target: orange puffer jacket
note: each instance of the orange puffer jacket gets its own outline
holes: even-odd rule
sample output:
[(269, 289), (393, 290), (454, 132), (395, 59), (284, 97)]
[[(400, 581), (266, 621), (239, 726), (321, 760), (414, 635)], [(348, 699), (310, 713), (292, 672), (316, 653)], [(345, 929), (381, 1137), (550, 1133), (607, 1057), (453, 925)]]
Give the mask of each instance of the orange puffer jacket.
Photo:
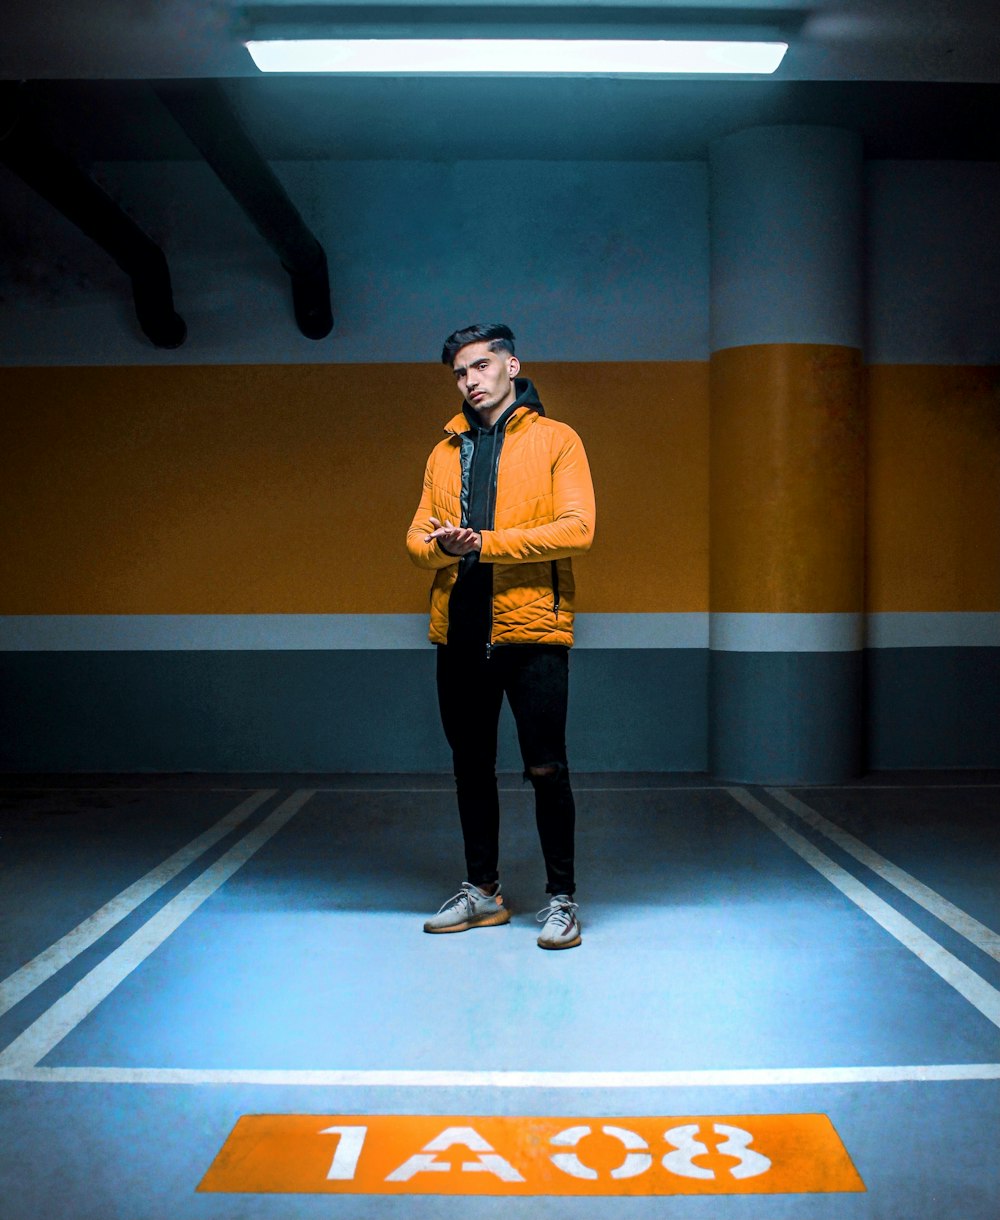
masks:
[[(571, 557), (589, 551), (595, 533), (595, 501), (588, 461), (580, 438), (570, 426), (551, 419), (524, 405), (509, 418), (497, 470), (494, 529), (483, 530), (480, 562), (494, 564), (491, 645), (526, 643), (573, 645), (574, 587)], [(418, 566), (436, 571), (431, 590), (430, 641), (447, 643), (449, 599), (458, 573), (459, 560), (423, 538), (433, 530), (430, 518), (462, 524), (461, 434), (470, 426), (462, 413), (447, 424), (448, 437), (432, 450), (425, 471), (422, 498), (407, 534), (407, 551)]]

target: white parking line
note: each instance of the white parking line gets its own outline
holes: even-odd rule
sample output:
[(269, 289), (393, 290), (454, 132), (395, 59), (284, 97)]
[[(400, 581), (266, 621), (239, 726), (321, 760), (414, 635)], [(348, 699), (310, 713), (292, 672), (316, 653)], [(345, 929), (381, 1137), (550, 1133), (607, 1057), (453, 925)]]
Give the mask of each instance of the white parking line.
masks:
[[(65, 795), (73, 793), (97, 793), (103, 795), (140, 792), (145, 793), (235, 793), (247, 791), (252, 785), (248, 784), (218, 785), (203, 786), (194, 784), (126, 786), (118, 785), (40, 785), (18, 784), (14, 786), (4, 785), (0, 775), (0, 793), (14, 797), (23, 793), (40, 793)], [(440, 789), (394, 788), (356, 788), (316, 787), (312, 791), (336, 792), (341, 791), (355, 792), (412, 791), (433, 791), (450, 792), (454, 790), (453, 782), (447, 782)], [(303, 776), (299, 775), (295, 778), (300, 781)], [(280, 780), (280, 775), (272, 778)], [(450, 777), (441, 777), (450, 781)]]
[[(725, 785), (701, 785), (641, 787), (588, 787), (579, 785), (574, 782), (572, 786), (574, 794), (589, 793), (659, 793), (705, 791), (726, 792)], [(315, 793), (332, 794), (372, 795), (395, 794), (417, 794), (443, 796), (454, 795), (454, 785), (439, 788), (397, 787), (369, 788), (314, 788)], [(498, 793), (523, 793), (533, 796), (533, 791), (526, 780), (524, 784), (508, 787), (498, 786)]]
[(838, 1067), (647, 1071), (547, 1071), (203, 1069), (98, 1067), (0, 1067), (0, 1081), (44, 1083), (216, 1085), (250, 1084), (272, 1086), (467, 1088), (514, 1089), (614, 1089), (718, 1087), (746, 1087), (1000, 1080), (1000, 1063), (971, 1064)]
[(1000, 992), (822, 852), (743, 788), (734, 787), (728, 789), (732, 796), (788, 846), (965, 998), (995, 1025), (1000, 1029)]
[(996, 960), (1000, 961), (1000, 935), (891, 862), (793, 795), (782, 789), (769, 787), (765, 790), (794, 814), (948, 926)]
[(34, 1067), (135, 969), (148, 957), (207, 899), (256, 853), (313, 795), (312, 790), (299, 790), (280, 804), (273, 812), (167, 903), (125, 942), (101, 962), (47, 1010), (0, 1054), (0, 1069)]
[(202, 834), (116, 896), (44, 951), (22, 966), (0, 983), (0, 1017), (95, 942), (240, 824), (276, 793), (275, 788), (256, 791)]

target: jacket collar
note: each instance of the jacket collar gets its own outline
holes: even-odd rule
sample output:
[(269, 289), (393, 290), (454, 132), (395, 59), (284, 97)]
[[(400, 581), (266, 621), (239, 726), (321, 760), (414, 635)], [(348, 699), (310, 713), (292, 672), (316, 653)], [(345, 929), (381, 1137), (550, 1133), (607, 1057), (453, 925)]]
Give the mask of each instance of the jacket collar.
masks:
[[(521, 404), (508, 419), (505, 431), (510, 431), (522, 425), (526, 416), (535, 417), (538, 411), (530, 404)], [(470, 431), (469, 422), (463, 411), (453, 417), (445, 426), (445, 432), (451, 435), (460, 436)]]

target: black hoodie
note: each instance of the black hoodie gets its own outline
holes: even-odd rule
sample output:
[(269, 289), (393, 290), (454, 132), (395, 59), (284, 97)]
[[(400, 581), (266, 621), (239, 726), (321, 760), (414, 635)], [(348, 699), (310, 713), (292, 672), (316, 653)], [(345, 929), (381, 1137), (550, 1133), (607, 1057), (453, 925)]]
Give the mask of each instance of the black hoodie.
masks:
[[(471, 427), (462, 437), (462, 503), (468, 507), (461, 525), (480, 531), (494, 529), (496, 490), (496, 474), (508, 422), (520, 407), (526, 406), (544, 415), (544, 409), (530, 380), (517, 377), (514, 383), (517, 397), (491, 427), (484, 427), (474, 409), (466, 405), (463, 411)], [(479, 562), (479, 552), (471, 552), (460, 560), (458, 575), (450, 597), (448, 619), (448, 646), (483, 648), (490, 640), (492, 621), (493, 564)]]

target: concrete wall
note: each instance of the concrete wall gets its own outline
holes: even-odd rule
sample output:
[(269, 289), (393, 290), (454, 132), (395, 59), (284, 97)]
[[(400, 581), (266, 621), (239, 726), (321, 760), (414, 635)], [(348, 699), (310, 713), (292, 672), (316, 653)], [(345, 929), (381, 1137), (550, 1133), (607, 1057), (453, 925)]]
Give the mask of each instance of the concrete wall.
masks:
[[(0, 675), (7, 693), (0, 730), (0, 766), (10, 770), (444, 770), (449, 763), (435, 715), (424, 576), (410, 567), (401, 547), (426, 455), (458, 401), (437, 356), (445, 333), (474, 320), (506, 319), (548, 411), (582, 432), (594, 470), (599, 509), (598, 543), (577, 569), (580, 615), (573, 669), (570, 758), (576, 769), (702, 770), (707, 764), (709, 181), (705, 163), (282, 163), (275, 168), (329, 253), (337, 327), (317, 344), (297, 334), (285, 274), (209, 170), (191, 163), (98, 166), (101, 180), (165, 247), (190, 339), (176, 353), (153, 350), (136, 328), (123, 276), (63, 220), (12, 179), (4, 182), (0, 217), (9, 231), (0, 315), (0, 516), (7, 570), (0, 595)], [(869, 767), (1000, 766), (1000, 704), (1000, 258), (993, 218), (1000, 210), (1000, 165), (877, 161), (867, 165), (867, 293), (868, 427), (866, 729)], [(508, 721), (499, 765), (519, 766)]]

